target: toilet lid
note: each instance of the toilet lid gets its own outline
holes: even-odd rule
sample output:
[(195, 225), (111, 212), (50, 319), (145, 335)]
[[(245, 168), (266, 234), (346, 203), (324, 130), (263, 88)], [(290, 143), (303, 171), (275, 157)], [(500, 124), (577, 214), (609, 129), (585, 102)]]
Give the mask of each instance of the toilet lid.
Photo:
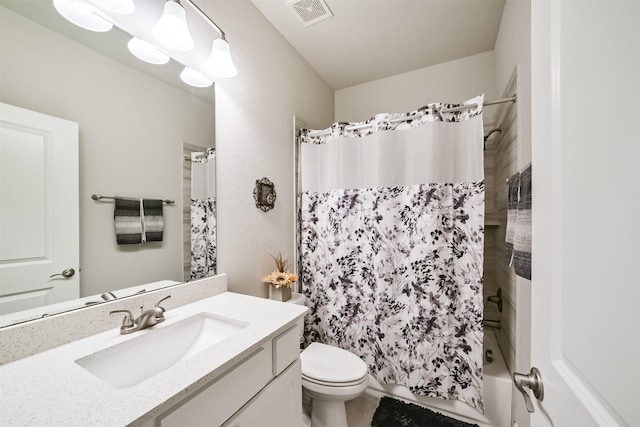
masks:
[(302, 373), (305, 377), (325, 382), (336, 383), (340, 383), (357, 381), (363, 378), (367, 373), (367, 364), (355, 355), (347, 351), (337, 347), (319, 343), (312, 343), (301, 353), (300, 357), (302, 365)]

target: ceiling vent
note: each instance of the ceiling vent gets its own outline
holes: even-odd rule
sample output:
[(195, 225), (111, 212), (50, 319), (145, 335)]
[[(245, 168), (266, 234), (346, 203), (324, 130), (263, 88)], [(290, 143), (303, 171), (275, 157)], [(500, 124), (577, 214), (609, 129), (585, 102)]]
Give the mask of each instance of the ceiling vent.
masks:
[(288, 0), (287, 5), (291, 7), (295, 14), (300, 20), (305, 27), (308, 27), (329, 18), (333, 16), (326, 3), (322, 0)]

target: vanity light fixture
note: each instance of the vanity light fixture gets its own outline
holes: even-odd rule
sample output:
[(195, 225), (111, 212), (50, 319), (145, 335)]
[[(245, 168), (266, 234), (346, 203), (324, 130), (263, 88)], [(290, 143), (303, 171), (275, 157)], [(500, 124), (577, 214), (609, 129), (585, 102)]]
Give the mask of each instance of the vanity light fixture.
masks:
[(164, 7), (163, 13), (152, 29), (154, 35), (161, 44), (168, 48), (180, 51), (190, 51), (196, 46), (188, 28), (186, 18), (186, 13), (179, 0), (166, 0)]
[(191, 0), (185, 0), (197, 13), (200, 17), (218, 32), (218, 38), (214, 39), (211, 52), (208, 58), (203, 65), (205, 71), (211, 73), (214, 77), (229, 78), (237, 76), (237, 69), (231, 57), (229, 44), (226, 39), (224, 31)]
[(169, 62), (170, 56), (163, 52), (157, 47), (150, 43), (134, 36), (127, 44), (128, 50), (139, 59), (148, 63), (160, 65)]
[(99, 12), (88, 4), (79, 0), (53, 0), (54, 6), (58, 13), (66, 19), (76, 25), (87, 30), (97, 32), (104, 32), (108, 31), (113, 27), (112, 23), (99, 14)]
[[(200, 61), (196, 58), (185, 58), (183, 53), (194, 49), (195, 43), (188, 29), (186, 11), (179, 0), (165, 0), (162, 16), (150, 29), (160, 45), (156, 45), (153, 40), (145, 40), (135, 35), (137, 31), (123, 28), (115, 17), (110, 17), (109, 12), (124, 14), (133, 13), (135, 7), (132, 0), (52, 0), (56, 10), (69, 21), (85, 29), (93, 31), (109, 31), (115, 24), (133, 37), (127, 45), (130, 52), (140, 60), (153, 64), (165, 64), (171, 59), (186, 66), (180, 75), (181, 80), (187, 84), (196, 87), (207, 87), (212, 85), (214, 77), (229, 78), (237, 76), (237, 69), (231, 57), (229, 44), (226, 39), (224, 31), (191, 0), (184, 0), (207, 24), (215, 29), (217, 36), (213, 41), (211, 52), (205, 61)], [(139, 34), (146, 33), (142, 30)]]
[(180, 75), (181, 80), (187, 84), (194, 87), (208, 87), (212, 85), (213, 81), (208, 78), (198, 71), (188, 66), (186, 66)]
[(230, 47), (223, 34), (219, 38), (214, 39), (212, 49), (210, 54), (204, 65), (205, 69), (214, 75), (219, 77), (228, 78), (235, 77), (237, 74), (237, 70), (231, 58), (230, 51)]

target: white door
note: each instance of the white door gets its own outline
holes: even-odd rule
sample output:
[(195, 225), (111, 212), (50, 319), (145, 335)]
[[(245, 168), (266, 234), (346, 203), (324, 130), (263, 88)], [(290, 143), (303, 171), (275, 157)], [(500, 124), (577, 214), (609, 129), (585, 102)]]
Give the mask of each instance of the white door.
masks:
[(0, 102), (0, 315), (72, 299), (79, 298), (78, 145), (78, 127), (76, 123), (6, 104)]
[(530, 418), (531, 426), (640, 426), (640, 273), (640, 12), (640, 1), (584, 1), (532, 1), (532, 126), (533, 184), (533, 252), (531, 333), (531, 364), (541, 371), (544, 387), (544, 401), (534, 400), (535, 411)]

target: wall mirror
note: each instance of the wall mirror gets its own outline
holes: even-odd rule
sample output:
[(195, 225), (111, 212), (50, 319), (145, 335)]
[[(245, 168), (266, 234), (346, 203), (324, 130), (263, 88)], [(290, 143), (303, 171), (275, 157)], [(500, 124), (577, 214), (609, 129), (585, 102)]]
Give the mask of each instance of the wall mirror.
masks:
[[(77, 161), (68, 158), (62, 165), (79, 171), (77, 208), (79, 220), (79, 262), (74, 268), (79, 279), (79, 298), (61, 307), (59, 303), (38, 308), (28, 304), (17, 308), (10, 302), (20, 300), (20, 291), (1, 292), (8, 287), (4, 277), (0, 286), (0, 327), (105, 301), (189, 280), (191, 275), (185, 276), (185, 251), (189, 251), (188, 239), (183, 236), (191, 230), (183, 221), (190, 207), (183, 199), (183, 177), (185, 165), (184, 142), (207, 150), (215, 147), (214, 87), (197, 89), (184, 85), (178, 77), (182, 67), (173, 61), (161, 66), (143, 63), (128, 53), (126, 45), (130, 37), (115, 27), (107, 33), (93, 33), (74, 26), (58, 15), (50, 0), (0, 0), (0, 37), (3, 41), (0, 56), (1, 79), (0, 84), (0, 102), (77, 123), (79, 131)], [(176, 202), (163, 208), (164, 232), (163, 241), (132, 245), (117, 245), (114, 228), (114, 202), (110, 199), (92, 200), (92, 194), (155, 199), (170, 199)], [(65, 276), (60, 273), (67, 268), (47, 272), (46, 277), (58, 273), (51, 281), (64, 282)], [(11, 184), (18, 193), (26, 193), (20, 182), (6, 179), (4, 185)], [(44, 305), (48, 302), (46, 285), (37, 290)], [(42, 260), (31, 259), (24, 262), (47, 264), (46, 255)], [(11, 261), (2, 259), (0, 269)]]

